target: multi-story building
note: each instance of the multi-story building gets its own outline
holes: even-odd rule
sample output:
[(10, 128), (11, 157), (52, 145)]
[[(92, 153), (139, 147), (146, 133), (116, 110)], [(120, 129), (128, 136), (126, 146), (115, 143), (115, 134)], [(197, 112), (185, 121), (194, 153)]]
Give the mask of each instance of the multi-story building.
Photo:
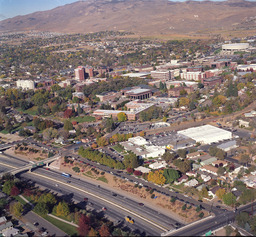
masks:
[(115, 100), (115, 99), (120, 97), (121, 96), (121, 92), (115, 92), (111, 91), (113, 92), (106, 92), (99, 95), (97, 95), (95, 96), (99, 98), (101, 102), (106, 102)]
[(216, 77), (204, 78), (201, 79), (201, 83), (205, 86), (211, 86), (220, 85), (223, 81), (223, 79), (221, 77), (217, 76)]
[(156, 71), (151, 71), (151, 76), (154, 80), (155, 79), (163, 81), (168, 81), (174, 78), (174, 70), (154, 70)]
[(35, 82), (31, 80), (18, 80), (16, 83), (17, 87), (22, 89), (25, 90), (34, 90), (35, 88)]
[(147, 89), (139, 88), (137, 89), (133, 89), (125, 92), (125, 96), (126, 96), (132, 99), (138, 99), (142, 100), (143, 99), (147, 99), (151, 97), (152, 95), (153, 94), (151, 89)]
[(80, 81), (84, 81), (86, 77), (85, 76), (85, 68), (83, 66), (79, 66), (79, 67), (75, 69), (75, 79)]
[(195, 90), (191, 87), (182, 86), (178, 87), (175, 87), (168, 90), (168, 96), (170, 97), (174, 96), (172, 97), (177, 97), (181, 95), (181, 92), (185, 90), (187, 93), (188, 94), (192, 93)]

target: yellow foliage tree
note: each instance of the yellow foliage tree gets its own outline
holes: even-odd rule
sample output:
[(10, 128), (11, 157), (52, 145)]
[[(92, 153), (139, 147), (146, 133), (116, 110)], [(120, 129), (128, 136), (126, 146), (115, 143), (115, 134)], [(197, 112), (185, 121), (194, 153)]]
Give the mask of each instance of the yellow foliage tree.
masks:
[(185, 97), (181, 97), (179, 100), (179, 105), (182, 106), (188, 106), (189, 104), (189, 99)]
[(163, 170), (159, 170), (154, 172), (153, 171), (149, 172), (148, 177), (148, 181), (161, 185), (165, 184), (166, 180), (166, 179), (163, 174)]
[(220, 95), (216, 96), (213, 100), (213, 104), (219, 107), (220, 106), (224, 104), (226, 102), (227, 98), (226, 97), (222, 95)]
[(226, 193), (225, 189), (220, 188), (220, 189), (216, 191), (216, 196), (220, 199), (222, 199), (225, 193)]
[(70, 212), (69, 208), (67, 203), (63, 201), (64, 202), (59, 202), (59, 203), (56, 208), (56, 214), (57, 216), (61, 216), (66, 217)]
[(127, 120), (127, 115), (123, 112), (121, 112), (117, 114), (117, 117), (119, 122), (123, 122)]

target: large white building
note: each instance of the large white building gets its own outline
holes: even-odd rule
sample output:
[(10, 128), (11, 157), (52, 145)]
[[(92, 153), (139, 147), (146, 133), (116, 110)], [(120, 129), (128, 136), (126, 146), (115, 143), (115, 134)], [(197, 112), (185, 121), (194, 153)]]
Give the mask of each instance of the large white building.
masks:
[(210, 144), (220, 142), (220, 141), (232, 139), (232, 133), (223, 129), (210, 125), (202, 125), (204, 126), (194, 127), (176, 132), (179, 134), (180, 134), (184, 135), (190, 138), (196, 140), (194, 141), (199, 142), (203, 144)]
[(247, 51), (249, 48), (249, 43), (235, 43), (233, 44), (226, 44), (222, 45), (222, 53), (225, 54), (233, 54), (234, 52), (241, 51)]
[(20, 88), (24, 90), (31, 90), (29, 89), (34, 90), (35, 88), (35, 82), (31, 80), (19, 80), (16, 82), (17, 88)]

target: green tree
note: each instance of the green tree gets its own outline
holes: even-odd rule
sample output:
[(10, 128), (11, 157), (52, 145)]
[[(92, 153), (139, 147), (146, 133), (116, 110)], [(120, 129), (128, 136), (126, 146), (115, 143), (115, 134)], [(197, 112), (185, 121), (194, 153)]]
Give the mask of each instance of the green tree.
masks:
[(124, 161), (123, 162), (126, 169), (129, 168), (137, 168), (139, 166), (139, 162), (137, 156), (133, 153), (131, 153), (129, 154), (124, 157)]
[(79, 102), (77, 109), (77, 111), (78, 115), (82, 114), (83, 111), (80, 105), (80, 104)]
[(123, 112), (121, 112), (117, 114), (117, 117), (119, 122), (123, 122), (127, 120), (127, 115)]
[(34, 211), (39, 214), (41, 215), (45, 215), (49, 213), (49, 208), (47, 204), (43, 202), (38, 202), (34, 208)]
[(187, 153), (185, 149), (178, 149), (177, 154), (182, 158), (186, 158), (186, 155)]
[(229, 192), (231, 193), (227, 193), (223, 195), (223, 202), (227, 205), (231, 206), (231, 205), (233, 206), (236, 202), (236, 198), (233, 193)]
[(176, 154), (172, 152), (168, 151), (167, 151), (163, 154), (162, 158), (167, 162), (173, 161), (176, 157)]
[(19, 218), (20, 217), (21, 217), (23, 210), (23, 205), (19, 202), (15, 202), (11, 204), (10, 207), (10, 212), (14, 214), (15, 216)]
[(55, 197), (52, 193), (45, 193), (41, 195), (38, 201), (39, 202), (46, 203), (48, 205), (52, 205), (56, 204), (57, 201)]
[(218, 166), (217, 174), (220, 176), (224, 175), (225, 171), (225, 168), (220, 166), (219, 168)]
[(179, 178), (179, 174), (177, 170), (171, 169), (165, 169), (163, 174), (166, 179), (167, 183), (171, 183), (170, 184), (177, 180)]
[(3, 186), (2, 191), (8, 195), (10, 195), (11, 191), (11, 190), (14, 185), (15, 184), (13, 180), (9, 180), (5, 181), (5, 182)]
[(64, 130), (68, 131), (73, 129), (73, 126), (71, 122), (72, 121), (66, 120), (64, 122)]

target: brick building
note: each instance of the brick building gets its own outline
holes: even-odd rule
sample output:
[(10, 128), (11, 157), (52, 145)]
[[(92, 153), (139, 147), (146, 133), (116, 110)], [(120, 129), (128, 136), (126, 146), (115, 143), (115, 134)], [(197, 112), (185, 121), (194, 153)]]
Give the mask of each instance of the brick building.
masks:
[(179, 87), (175, 87), (168, 90), (168, 96), (171, 97), (179, 97), (181, 92), (181, 91), (185, 90), (187, 93), (188, 94), (192, 93), (194, 90), (192, 87), (187, 87), (181, 86)]

